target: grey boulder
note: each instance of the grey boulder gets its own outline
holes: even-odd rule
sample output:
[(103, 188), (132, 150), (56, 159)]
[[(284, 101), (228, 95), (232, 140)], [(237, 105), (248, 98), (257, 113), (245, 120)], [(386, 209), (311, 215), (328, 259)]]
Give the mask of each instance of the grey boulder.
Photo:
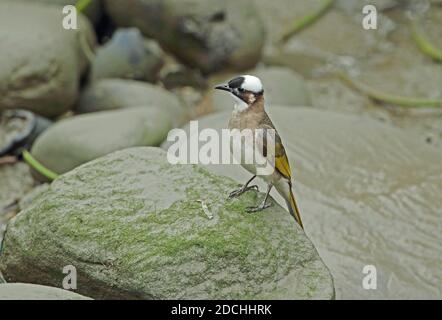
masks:
[(102, 112), (77, 116), (58, 122), (43, 133), (36, 141), (31, 150), (32, 155), (47, 168), (59, 174), (66, 172), (84, 163), (117, 150), (135, 146), (155, 146), (160, 144), (165, 138), (172, 127), (169, 115), (165, 111), (158, 108), (135, 107), (128, 109)]
[(80, 38), (92, 45), (95, 37), (91, 25), (81, 14), (78, 20), (79, 30), (65, 30), (62, 26), (63, 14), (59, 7), (55, 6), (24, 2), (1, 1), (0, 6), (0, 38), (2, 42), (0, 49), (0, 109), (18, 108), (27, 109), (44, 116), (53, 117), (62, 114), (71, 108), (77, 98), (81, 74), (86, 70), (87, 60), (80, 44)]
[[(77, 292), (94, 298), (153, 299), (332, 299), (334, 295), (332, 278), (312, 244), (287, 212), (275, 203), (271, 209), (255, 214), (248, 214), (244, 209), (260, 199), (264, 194), (251, 192), (238, 199), (228, 200), (226, 195), (238, 185), (228, 178), (210, 173), (200, 166), (168, 164), (166, 152), (158, 148), (139, 147), (122, 150), (92, 161), (56, 179), (47, 191), (36, 197), (33, 202), (16, 216), (9, 224), (0, 261), (0, 269), (7, 281), (23, 281), (55, 286), (62, 282), (62, 267), (70, 263), (77, 268)], [(208, 208), (207, 214), (198, 200), (204, 201)]]
[(109, 16), (120, 26), (136, 26), (146, 35), (159, 41), (161, 45), (167, 49), (189, 66), (198, 68), (207, 73), (215, 71), (225, 67), (231, 67), (244, 70), (252, 67), (259, 61), (265, 38), (265, 30), (254, 4), (250, 0), (237, 1), (233, 0), (221, 1), (190, 0), (186, 1), (164, 0), (137, 0), (128, 2), (117, 0), (106, 0), (104, 4)]
[(157, 107), (163, 110), (169, 114), (174, 128), (183, 124), (188, 120), (188, 113), (185, 107), (183, 107), (179, 99), (172, 93), (158, 86), (139, 81), (118, 79), (103, 79), (93, 83), (87, 88), (82, 93), (76, 107), (76, 112), (83, 113), (143, 106), (150, 107)]
[(92, 65), (92, 79), (109, 78), (118, 78), (131, 79), (152, 82), (156, 82), (160, 70), (164, 63), (162, 55), (162, 51), (155, 41), (144, 39), (137, 28), (131, 28), (129, 29), (118, 29), (114, 34), (111, 40), (97, 50), (95, 59)]

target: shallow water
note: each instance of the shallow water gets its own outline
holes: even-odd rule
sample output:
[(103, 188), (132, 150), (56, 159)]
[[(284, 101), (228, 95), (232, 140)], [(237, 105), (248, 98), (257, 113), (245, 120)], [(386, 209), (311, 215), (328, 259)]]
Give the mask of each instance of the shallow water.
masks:
[[(306, 176), (302, 167), (297, 170), (302, 180), (310, 182), (311, 188), (299, 187), (299, 194), (316, 194), (318, 204), (307, 219), (307, 232), (336, 279), (337, 298), (353, 299), (442, 298), (442, 198), (441, 155), (435, 155), (418, 164), (425, 157), (419, 150), (426, 145), (439, 151), (442, 146), (442, 111), (438, 109), (408, 109), (387, 105), (378, 105), (363, 95), (345, 86), (332, 76), (336, 69), (344, 70), (360, 81), (380, 91), (399, 96), (435, 99), (441, 99), (442, 65), (433, 61), (417, 49), (410, 36), (408, 16), (426, 15), (423, 26), (429, 40), (438, 48), (442, 48), (441, 36), (442, 10), (441, 6), (434, 6), (428, 12), (428, 1), (408, 1), (399, 6), (393, 6), (400, 1), (376, 1), (377, 5), (389, 9), (379, 15), (379, 32), (363, 31), (360, 27), (360, 12), (361, 2), (338, 0), (339, 10), (334, 9), (316, 23), (289, 41), (281, 64), (288, 66), (308, 77), (315, 107), (326, 110), (365, 115), (406, 131), (410, 135), (409, 156), (417, 163), (398, 175), (402, 177), (398, 185), (385, 188), (364, 190), (356, 178), (346, 181), (336, 176), (332, 176), (333, 181), (325, 181), (311, 169)], [(360, 193), (362, 198), (346, 201), (344, 208), (338, 204), (343, 199), (324, 196), (323, 192), (316, 192), (317, 186), (325, 188), (329, 185), (336, 189), (340, 182), (343, 189), (350, 187), (351, 194)], [(397, 177), (396, 167), (380, 173), (372, 164), (360, 169), (360, 178), (369, 184), (374, 180), (388, 182), (391, 176)], [(362, 289), (363, 267), (370, 264), (377, 266), (378, 290), (366, 290)], [(347, 155), (357, 161), (366, 162), (362, 155)], [(295, 156), (299, 149), (298, 142), (292, 144)], [(320, 203), (327, 203), (337, 209), (331, 211)], [(305, 69), (304, 57), (309, 57), (310, 66)], [(342, 171), (342, 177), (348, 177), (349, 173)], [(372, 161), (383, 162), (382, 156)], [(434, 169), (423, 172), (430, 165)], [(377, 148), (373, 147), (372, 153), (378, 153)], [(404, 163), (411, 160), (402, 156)], [(268, 60), (279, 64), (274, 58)], [(418, 185), (411, 181), (422, 181)], [(319, 172), (322, 165), (318, 163)]]
[[(439, 193), (442, 188), (442, 171), (440, 167), (442, 152), (419, 142), (417, 138), (404, 131), (368, 118), (314, 110), (310, 108), (287, 107), (283, 109), (272, 106), (268, 111), (281, 136), (291, 162), (294, 179), (294, 189), (300, 206), (306, 232), (334, 277), (337, 299), (433, 299), (442, 298), (442, 198)], [(211, 165), (210, 169), (217, 173), (227, 175), (242, 184), (251, 176), (238, 165)], [(225, 128), (229, 117), (228, 113), (212, 115), (199, 123), (200, 129), (208, 127), (218, 129)], [(377, 273), (377, 290), (364, 289), (362, 283), (365, 276), (362, 269), (367, 265), (375, 265)], [(272, 191), (272, 196), (285, 208), (284, 200)], [(260, 190), (265, 190), (265, 185), (259, 180)]]
[[(350, 174), (344, 170), (338, 175), (332, 174), (337, 168), (329, 167), (330, 175), (318, 175), (327, 165), (320, 162), (305, 167), (301, 158), (317, 158), (315, 146), (303, 146), (304, 153), (299, 155), (299, 140), (287, 142), (293, 151), (293, 159), (300, 158), (301, 166), (294, 169), (302, 183), (298, 187), (301, 205), (307, 206), (306, 229), (335, 278), (337, 297), (349, 299), (442, 298), (442, 197), (441, 156), (436, 154), (430, 157), (420, 153), (421, 148), (439, 150), (442, 146), (442, 111), (429, 109), (409, 110), (388, 105), (377, 105), (365, 96), (351, 89), (332, 76), (335, 70), (344, 70), (360, 81), (378, 90), (398, 96), (441, 99), (442, 66), (420, 52), (411, 39), (408, 17), (423, 17), (423, 27), (430, 41), (438, 48), (442, 49), (442, 7), (434, 5), (429, 11), (429, 1), (398, 1), (390, 0), (368, 1), (337, 0), (335, 8), (306, 29), (288, 41), (283, 52), (269, 52), (265, 59), (271, 64), (288, 66), (307, 77), (312, 94), (314, 107), (325, 110), (365, 115), (406, 131), (412, 141), (408, 147), (408, 157), (401, 156), (404, 162), (416, 162), (405, 170), (400, 162), (386, 170), (378, 170), (377, 165), (385, 160), (382, 156), (371, 158), (374, 163), (361, 167), (357, 175), (346, 181)], [(378, 10), (378, 31), (365, 31), (361, 29), (362, 8), (363, 4), (374, 4)], [(363, 265), (373, 264), (377, 267), (378, 290), (362, 289)], [(367, 163), (362, 154), (341, 154), (346, 159), (353, 158), (355, 162)], [(397, 185), (388, 185), (390, 177), (395, 179), (401, 177)], [(342, 197), (353, 197), (341, 205), (340, 191)], [(373, 182), (379, 181), (378, 188), (368, 188)], [(327, 188), (335, 197), (323, 196)], [(338, 147), (330, 151), (332, 155), (341, 151)], [(374, 145), (371, 154), (379, 152)], [(299, 137), (302, 132), (288, 136)], [(322, 153), (325, 160), (331, 155)], [(317, 195), (309, 200), (307, 195)], [(316, 210), (308, 210), (309, 204)], [(320, 134), (313, 130), (312, 135)], [(309, 187), (303, 185), (307, 181)]]
[[(403, 150), (391, 150), (392, 158), (387, 158), (388, 146), (377, 147), (382, 143), (373, 143), (373, 149), (361, 154), (345, 154), (351, 151), (338, 128), (329, 129), (330, 139), (339, 139), (338, 134), (342, 139), (339, 143), (331, 142), (331, 148), (325, 148), (321, 151), (308, 149), (314, 146), (303, 146), (299, 140), (286, 142), (286, 147), (292, 151), (292, 162), (299, 165), (294, 168), (297, 179), (301, 182), (295, 188), (299, 195), (300, 206), (304, 207), (306, 231), (334, 276), (337, 299), (390, 299), (405, 298), (429, 299), (442, 298), (442, 199), (439, 194), (442, 189), (442, 171), (437, 169), (437, 162), (442, 160), (442, 154), (423, 153), (413, 140), (409, 144), (402, 145)], [(377, 269), (377, 290), (365, 290), (362, 286), (364, 265), (374, 265)], [(342, 163), (352, 163), (358, 165), (341, 167), (336, 165), (337, 158), (341, 158)], [(302, 133), (295, 129), (290, 131), (294, 136), (302, 137)], [(406, 151), (407, 146), (416, 152)], [(319, 141), (313, 145), (322, 147)], [(375, 140), (383, 136), (379, 135)], [(355, 134), (356, 143), (358, 138)]]

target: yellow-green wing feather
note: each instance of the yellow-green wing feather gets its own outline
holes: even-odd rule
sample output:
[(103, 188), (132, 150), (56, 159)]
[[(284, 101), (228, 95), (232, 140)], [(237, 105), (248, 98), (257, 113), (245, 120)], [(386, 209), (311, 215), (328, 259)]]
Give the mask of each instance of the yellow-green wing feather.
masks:
[[(264, 129), (275, 129), (275, 169), (288, 180), (291, 180), (291, 170), (289, 162), (283, 145), (280, 137), (274, 126), (271, 121), (267, 114), (264, 118), (262, 123), (257, 127)], [(267, 152), (267, 142), (266, 139), (268, 135), (264, 134), (264, 148)]]
[(282, 175), (286, 178), (286, 179), (291, 180), (291, 170), (289, 162), (286, 154), (284, 150), (283, 154), (279, 155), (276, 151), (275, 162), (275, 169)]

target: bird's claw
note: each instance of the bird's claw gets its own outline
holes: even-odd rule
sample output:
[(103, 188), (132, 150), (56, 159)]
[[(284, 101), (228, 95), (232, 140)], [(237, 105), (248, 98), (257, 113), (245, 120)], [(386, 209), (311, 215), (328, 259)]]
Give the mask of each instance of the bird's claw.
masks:
[(265, 203), (258, 206), (252, 207), (247, 207), (246, 210), (248, 213), (252, 213), (261, 211), (267, 208), (271, 207), (272, 204), (270, 203)]
[(257, 185), (253, 185), (245, 188), (243, 187), (239, 189), (235, 190), (230, 193), (228, 197), (229, 199), (233, 198), (238, 197), (244, 193), (250, 190), (254, 190), (259, 191), (259, 189)]

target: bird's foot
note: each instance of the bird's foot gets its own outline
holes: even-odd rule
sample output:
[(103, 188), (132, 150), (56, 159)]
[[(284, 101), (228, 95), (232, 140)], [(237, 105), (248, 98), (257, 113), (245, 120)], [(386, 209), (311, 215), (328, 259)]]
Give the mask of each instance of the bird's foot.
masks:
[(246, 211), (249, 213), (252, 213), (261, 211), (267, 208), (271, 207), (272, 204), (270, 203), (265, 203), (265, 202), (261, 204), (261, 205), (253, 207), (247, 207)]
[(228, 197), (229, 199), (233, 198), (238, 197), (244, 193), (250, 190), (254, 190), (259, 191), (258, 187), (257, 185), (253, 185), (251, 186), (243, 187), (239, 189), (235, 190), (230, 193)]

